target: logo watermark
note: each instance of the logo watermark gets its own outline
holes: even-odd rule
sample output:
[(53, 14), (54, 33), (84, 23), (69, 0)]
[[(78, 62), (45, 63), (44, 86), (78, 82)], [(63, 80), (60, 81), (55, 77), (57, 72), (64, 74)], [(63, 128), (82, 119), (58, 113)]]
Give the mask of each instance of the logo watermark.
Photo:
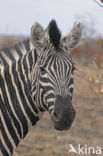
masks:
[(97, 146), (93, 147), (95, 146), (89, 146), (86, 144), (83, 146), (79, 144), (78, 144), (76, 148), (75, 149), (74, 145), (70, 144), (69, 147), (69, 152), (67, 153), (72, 153), (86, 155), (92, 155), (90, 154), (98, 155), (102, 155), (103, 154), (102, 149), (103, 148), (99, 146), (95, 147)]

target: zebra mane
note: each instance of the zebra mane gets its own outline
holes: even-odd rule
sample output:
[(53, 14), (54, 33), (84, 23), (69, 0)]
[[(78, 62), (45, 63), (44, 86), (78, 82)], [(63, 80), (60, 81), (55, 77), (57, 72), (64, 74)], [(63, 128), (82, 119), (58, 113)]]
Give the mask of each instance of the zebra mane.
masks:
[(57, 26), (56, 21), (55, 20), (51, 20), (51, 22), (49, 24), (49, 34), (50, 40), (54, 47), (54, 48), (58, 50), (59, 45), (61, 37), (61, 33), (58, 27)]

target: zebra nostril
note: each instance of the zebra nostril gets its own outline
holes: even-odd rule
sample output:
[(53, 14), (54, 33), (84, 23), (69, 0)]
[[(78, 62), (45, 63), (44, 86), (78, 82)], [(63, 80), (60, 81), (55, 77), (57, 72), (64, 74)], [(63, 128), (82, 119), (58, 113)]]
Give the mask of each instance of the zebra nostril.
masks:
[(58, 111), (53, 111), (51, 115), (53, 120), (57, 122), (61, 121), (60, 120), (60, 114), (59, 116)]
[(57, 119), (58, 114), (57, 116), (57, 112), (54, 112), (54, 115)]

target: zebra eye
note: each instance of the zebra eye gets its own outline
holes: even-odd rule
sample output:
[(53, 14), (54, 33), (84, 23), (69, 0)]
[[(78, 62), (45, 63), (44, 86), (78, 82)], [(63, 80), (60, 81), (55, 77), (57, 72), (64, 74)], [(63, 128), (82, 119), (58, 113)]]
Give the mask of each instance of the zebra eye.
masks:
[(73, 66), (72, 71), (76, 70), (76, 68), (77, 67)]
[(40, 70), (43, 75), (44, 73), (45, 75), (46, 71), (44, 67), (40, 67)]

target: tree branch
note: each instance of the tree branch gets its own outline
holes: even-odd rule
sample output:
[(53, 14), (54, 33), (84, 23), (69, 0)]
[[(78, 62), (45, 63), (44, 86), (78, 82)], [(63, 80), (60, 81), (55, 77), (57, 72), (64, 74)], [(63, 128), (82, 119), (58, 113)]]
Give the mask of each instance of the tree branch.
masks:
[(99, 5), (101, 7), (103, 7), (103, 5), (96, 0), (92, 0)]

